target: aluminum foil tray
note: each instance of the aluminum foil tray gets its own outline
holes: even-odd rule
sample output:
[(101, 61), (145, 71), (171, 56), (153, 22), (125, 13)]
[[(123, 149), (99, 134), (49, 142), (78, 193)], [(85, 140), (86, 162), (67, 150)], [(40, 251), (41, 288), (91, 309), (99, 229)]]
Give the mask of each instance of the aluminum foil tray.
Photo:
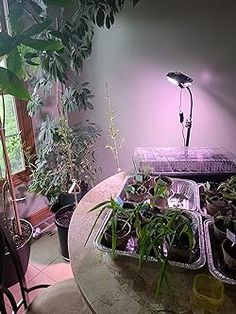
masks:
[[(192, 263), (184, 263), (172, 261), (169, 261), (169, 264), (173, 266), (188, 269), (195, 270), (203, 267), (206, 262), (204, 239), (202, 220), (201, 216), (195, 212), (185, 211), (193, 220), (195, 228), (194, 233), (197, 244), (197, 248), (193, 254)], [(102, 242), (103, 236), (106, 226), (109, 221), (111, 215), (111, 211), (109, 211), (99, 229), (94, 240), (95, 246), (100, 250), (109, 254), (112, 252), (111, 248), (105, 246)], [(116, 256), (123, 256), (130, 257), (135, 259), (139, 259), (139, 254), (126, 251), (116, 250)], [(151, 256), (146, 259), (151, 262), (159, 262), (156, 258)]]
[[(200, 200), (199, 199), (198, 187), (196, 183), (194, 181), (176, 178), (171, 178), (173, 181), (173, 187), (172, 185), (173, 194), (168, 200), (168, 204), (170, 208), (174, 208), (176, 207), (180, 209), (192, 211), (194, 211), (198, 209)], [(133, 180), (134, 176), (128, 176), (125, 180), (122, 188), (118, 195), (124, 201), (126, 201), (125, 191), (125, 187), (128, 185), (133, 183)]]
[(218, 245), (217, 247), (216, 241), (213, 237), (212, 231), (213, 229), (213, 221), (209, 219), (205, 221), (204, 225), (205, 241), (207, 260), (209, 270), (212, 275), (219, 280), (224, 283), (232, 285), (236, 285), (236, 280), (232, 278), (229, 277), (225, 272), (221, 266), (223, 261), (222, 253), (219, 247)]

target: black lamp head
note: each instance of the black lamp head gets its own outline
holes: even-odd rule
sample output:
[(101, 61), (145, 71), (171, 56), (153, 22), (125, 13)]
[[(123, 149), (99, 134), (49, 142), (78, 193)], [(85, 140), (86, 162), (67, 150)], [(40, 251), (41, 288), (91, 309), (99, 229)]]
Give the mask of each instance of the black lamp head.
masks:
[(185, 88), (191, 85), (193, 81), (193, 79), (184, 74), (180, 72), (169, 72), (167, 75), (167, 79), (172, 83), (180, 87), (181, 88)]

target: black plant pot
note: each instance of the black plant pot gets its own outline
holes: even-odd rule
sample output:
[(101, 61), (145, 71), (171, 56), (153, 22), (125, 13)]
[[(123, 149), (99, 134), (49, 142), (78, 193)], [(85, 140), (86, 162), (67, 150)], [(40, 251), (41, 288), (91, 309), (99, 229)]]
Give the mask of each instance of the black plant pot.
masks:
[[(31, 233), (29, 237), (22, 246), (17, 249), (18, 254), (22, 264), (23, 272), (25, 274), (27, 270), (29, 261), (30, 251), (31, 241), (33, 233), (33, 228), (31, 224), (27, 221), (22, 219), (20, 220), (26, 223), (30, 226), (31, 230)], [(18, 282), (18, 279), (16, 271), (13, 263), (12, 258), (9, 252), (6, 253), (5, 275), (4, 273), (5, 281), (5, 285), (6, 287), (10, 287), (14, 285)]]
[(70, 205), (67, 205), (61, 208), (55, 215), (55, 223), (57, 227), (60, 245), (60, 249), (62, 257), (67, 261), (69, 261), (68, 242), (68, 231), (70, 222), (73, 212), (75, 208), (74, 204)]
[[(61, 192), (59, 195), (59, 204), (60, 208), (68, 205), (72, 205), (76, 203), (75, 201), (75, 197), (74, 193), (68, 194), (70, 193)], [(82, 197), (82, 192), (80, 191), (76, 193), (77, 201), (78, 203)]]

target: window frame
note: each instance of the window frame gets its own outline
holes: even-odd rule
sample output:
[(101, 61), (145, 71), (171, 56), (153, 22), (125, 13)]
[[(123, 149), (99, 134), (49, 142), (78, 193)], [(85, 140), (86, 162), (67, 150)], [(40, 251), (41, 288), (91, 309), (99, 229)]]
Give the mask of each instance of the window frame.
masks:
[[(21, 143), (23, 144), (22, 148), (23, 152), (24, 152), (25, 147), (30, 154), (30, 155), (34, 155), (36, 153), (35, 142), (33, 127), (32, 119), (29, 115), (27, 111), (27, 102), (16, 98), (12, 96), (14, 100), (15, 104), (16, 119), (19, 127), (20, 133)], [(22, 170), (13, 174), (12, 174), (14, 186), (18, 186), (23, 183), (29, 181), (29, 177), (30, 173), (29, 169), (27, 166), (27, 161), (24, 157), (25, 166), (26, 167)], [(3, 33), (7, 31), (6, 16), (4, 15), (3, 2), (4, 1), (0, 0), (0, 22)], [(0, 189), (4, 182), (4, 178), (2, 181), (0, 178)]]

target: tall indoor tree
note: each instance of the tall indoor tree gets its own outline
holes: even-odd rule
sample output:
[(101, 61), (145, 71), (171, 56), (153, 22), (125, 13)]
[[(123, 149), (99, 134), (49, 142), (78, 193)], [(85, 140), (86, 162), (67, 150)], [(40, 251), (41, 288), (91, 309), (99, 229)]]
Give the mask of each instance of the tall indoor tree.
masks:
[[(89, 82), (83, 82), (81, 76), (84, 61), (91, 55), (95, 27), (111, 28), (114, 23), (116, 14), (124, 8), (126, 2), (130, 2), (135, 6), (140, 0), (19, 0), (3, 0), (8, 23), (12, 31), (0, 32), (0, 58), (6, 58), (6, 68), (0, 66), (0, 89), (2, 94), (10, 94), (17, 98), (29, 101), (28, 110), (31, 115), (40, 113), (45, 105), (53, 87), (57, 90), (54, 99), (58, 113), (58, 120), (46, 115), (43, 121), (39, 135), (39, 141), (36, 160), (32, 177), (32, 190), (50, 197), (53, 203), (55, 194), (65, 182), (64, 180), (70, 180), (79, 173), (94, 173), (90, 168), (88, 147), (90, 149), (99, 133), (96, 127), (89, 123), (73, 128), (69, 126), (67, 114), (75, 110), (82, 110), (93, 109), (92, 99), (93, 95), (89, 87)], [(67, 168), (57, 172), (58, 178), (57, 182), (51, 186), (52, 190), (48, 187), (51, 177), (46, 180), (44, 186), (41, 185), (41, 176), (48, 172), (49, 164), (53, 157), (52, 151), (58, 148), (58, 154), (68, 161)], [(75, 163), (74, 156), (61, 153), (68, 149), (69, 142), (72, 138), (76, 138), (75, 146), (70, 146), (72, 152), (80, 147), (81, 153)], [(60, 179), (61, 172), (66, 178)], [(4, 153), (8, 154), (3, 143)], [(60, 164), (64, 160), (56, 160)], [(55, 172), (50, 174), (55, 177)], [(15, 215), (17, 219), (20, 215)], [(93, 150), (91, 154), (93, 159)], [(56, 191), (52, 191), (56, 187)], [(10, 176), (9, 172), (8, 181)]]

